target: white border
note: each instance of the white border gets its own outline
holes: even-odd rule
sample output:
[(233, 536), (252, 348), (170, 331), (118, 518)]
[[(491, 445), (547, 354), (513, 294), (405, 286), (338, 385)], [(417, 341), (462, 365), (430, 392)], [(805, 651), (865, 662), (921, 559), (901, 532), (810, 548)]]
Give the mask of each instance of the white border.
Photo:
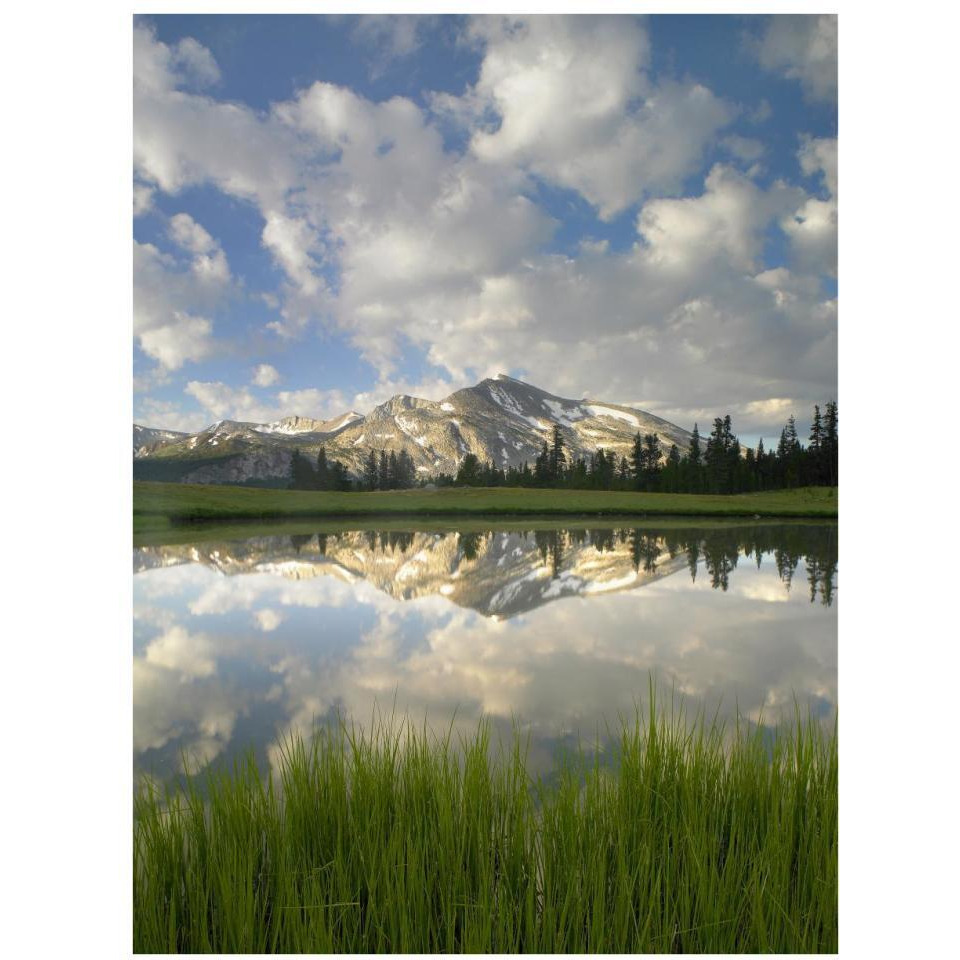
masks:
[(670, 12), (739, 13), (840, 11), (840, 132), (841, 226), (840, 411), (844, 437), (840, 631), (841, 802), (841, 948), (847, 956), (934, 956), (949, 951), (956, 897), (957, 829), (955, 777), (956, 616), (951, 603), (957, 484), (954, 410), (957, 246), (956, 13), (941, 3), (660, 3), (257, 3), (236, 1), (228, 4), (179, 2), (21, 5), (6, 11), (3, 73), (7, 135), (3, 170), (13, 215), (5, 223), (4, 475), (7, 518), (4, 734), (9, 745), (3, 806), (9, 839), (5, 951), (12, 956), (126, 956), (130, 951), (130, 472), (128, 435), (131, 418), (130, 95), (132, 12)]

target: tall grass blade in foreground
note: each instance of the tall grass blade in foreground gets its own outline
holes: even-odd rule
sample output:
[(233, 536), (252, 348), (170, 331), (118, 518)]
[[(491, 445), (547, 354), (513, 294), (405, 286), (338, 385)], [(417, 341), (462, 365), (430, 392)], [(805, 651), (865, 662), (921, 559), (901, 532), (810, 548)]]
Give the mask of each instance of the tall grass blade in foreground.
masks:
[(286, 742), (277, 779), (259, 772), (251, 756), (228, 773), (211, 773), (204, 796), (193, 781), (185, 790), (161, 794), (145, 785), (135, 800), (134, 875), (134, 949), (139, 952), (831, 952), (837, 949), (837, 739), (808, 718), (771, 734), (739, 725), (734, 731), (653, 706), (621, 727), (612, 764), (581, 754), (567, 760), (549, 786), (529, 780), (522, 738), (496, 749), (485, 724), (466, 742), (407, 726), (398, 731), (382, 721), (366, 732), (345, 727)]

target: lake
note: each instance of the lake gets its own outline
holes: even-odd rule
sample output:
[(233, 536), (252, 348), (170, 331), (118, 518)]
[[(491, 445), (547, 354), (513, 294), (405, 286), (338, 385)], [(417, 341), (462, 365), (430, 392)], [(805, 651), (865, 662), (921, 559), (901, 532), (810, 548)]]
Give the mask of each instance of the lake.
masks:
[(837, 710), (837, 590), (838, 534), (836, 523), (683, 521), (640, 523), (633, 520), (414, 523), (362, 529), (325, 523), (176, 532), (177, 543), (134, 547), (134, 773), (169, 781), (187, 764), (192, 773), (253, 748), (260, 764), (275, 764), (281, 738), (342, 717), (365, 725), (376, 711), (472, 732), (482, 715), (507, 734), (513, 724), (529, 735), (529, 767), (535, 772), (547, 771), (561, 749), (604, 736), (605, 726), (645, 703), (651, 676), (668, 692), (726, 718), (768, 723), (792, 716), (795, 705), (830, 723)]

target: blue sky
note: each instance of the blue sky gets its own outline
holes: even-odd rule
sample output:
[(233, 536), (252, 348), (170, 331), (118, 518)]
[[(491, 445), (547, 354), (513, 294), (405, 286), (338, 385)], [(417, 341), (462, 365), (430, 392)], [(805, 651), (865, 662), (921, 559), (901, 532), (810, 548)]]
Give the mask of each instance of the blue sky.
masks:
[(398, 392), (438, 398), (488, 375), (506, 371), (566, 397), (590, 396), (640, 406), (688, 428), (729, 411), (743, 439), (775, 438), (790, 412), (805, 425), (812, 405), (836, 397), (837, 90), (835, 17), (350, 17), (285, 16), (153, 16), (134, 19), (134, 414), (138, 423), (192, 431), (223, 417), (263, 421), (291, 414), (321, 417), (368, 408)]

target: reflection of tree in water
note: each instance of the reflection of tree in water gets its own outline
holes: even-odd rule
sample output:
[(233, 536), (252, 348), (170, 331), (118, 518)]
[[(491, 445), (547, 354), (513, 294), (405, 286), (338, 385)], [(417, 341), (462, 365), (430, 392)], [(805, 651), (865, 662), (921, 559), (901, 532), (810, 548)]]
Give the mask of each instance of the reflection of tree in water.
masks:
[[(397, 550), (402, 553), (406, 553), (412, 545), (414, 540), (414, 533), (407, 531), (389, 531), (381, 534), (381, 549), (389, 548), (391, 552)], [(386, 539), (386, 545), (383, 544)]]
[(290, 536), (291, 545), (294, 550), (296, 555), (299, 555), (303, 547), (310, 542), (313, 536), (312, 534), (294, 534)]
[(691, 580), (695, 583), (699, 564), (703, 561), (714, 588), (726, 591), (740, 556), (755, 557), (757, 568), (761, 568), (763, 556), (772, 554), (778, 574), (788, 591), (800, 561), (805, 559), (807, 576), (812, 602), (818, 597), (823, 605), (830, 606), (833, 602), (838, 561), (838, 538), (836, 525), (768, 524), (748, 527), (690, 528), (676, 528), (659, 531), (655, 528), (645, 527), (631, 531), (631, 554), (636, 570), (642, 564), (645, 571), (655, 571), (656, 549), (662, 554), (664, 547), (672, 557), (685, 550)]
[(537, 548), (540, 553), (542, 564), (551, 566), (551, 579), (558, 579), (563, 559), (566, 531), (560, 530), (537, 530), (534, 535)]
[(663, 539), (669, 556), (671, 560), (675, 559), (678, 554), (685, 549), (677, 530), (667, 531)]
[(631, 557), (634, 569), (639, 572), (641, 565), (645, 573), (656, 573), (656, 562), (662, 551), (658, 537), (642, 530), (634, 528), (630, 533)]
[(460, 552), (465, 560), (471, 561), (476, 559), (481, 545), (484, 539), (485, 535), (479, 532), (463, 533), (458, 533), (458, 543)]
[(741, 545), (735, 531), (716, 531), (715, 535), (705, 537), (703, 544), (703, 551), (705, 566), (711, 578), (711, 584), (714, 589), (718, 588), (725, 592), (728, 588), (730, 573), (736, 568), (740, 553)]
[(810, 589), (810, 602), (814, 603), (819, 592), (822, 605), (831, 606), (833, 601), (834, 587), (834, 578), (836, 573), (838, 554), (838, 540), (836, 528), (831, 528), (825, 539), (823, 553), (815, 555), (809, 553), (806, 558), (807, 579)]
[(788, 592), (791, 588), (793, 575), (800, 560), (800, 555), (794, 553), (787, 547), (778, 547), (774, 552), (775, 563), (779, 576), (784, 583)]
[(588, 531), (584, 528), (577, 528), (566, 531), (567, 542), (572, 546), (580, 547), (587, 541)]
[[(666, 553), (673, 559), (685, 552), (691, 580), (695, 583), (699, 566), (703, 562), (713, 588), (726, 591), (740, 556), (754, 558), (759, 569), (765, 555), (772, 555), (780, 579), (789, 591), (800, 561), (804, 561), (810, 600), (831, 607), (835, 597), (838, 560), (838, 533), (836, 525), (772, 523), (745, 526), (689, 527), (617, 527), (514, 531), (513, 535), (525, 543), (534, 542), (542, 564), (550, 567), (552, 579), (557, 579), (571, 550), (576, 551), (588, 545), (601, 554), (626, 548), (635, 571), (651, 574), (657, 573), (660, 558)], [(366, 530), (362, 535), (369, 550), (404, 554), (413, 548), (418, 534), (414, 531), (386, 531)], [(463, 560), (474, 561), (480, 557), (485, 543), (495, 535), (494, 531), (458, 532), (458, 552)], [(316, 533), (317, 549), (322, 557), (340, 547), (357, 532)], [(294, 553), (299, 555), (314, 537), (310, 534), (293, 534), (288, 538)]]
[(591, 543), (598, 552), (612, 551), (614, 548), (614, 535), (615, 531), (612, 529), (590, 529), (589, 534)]

